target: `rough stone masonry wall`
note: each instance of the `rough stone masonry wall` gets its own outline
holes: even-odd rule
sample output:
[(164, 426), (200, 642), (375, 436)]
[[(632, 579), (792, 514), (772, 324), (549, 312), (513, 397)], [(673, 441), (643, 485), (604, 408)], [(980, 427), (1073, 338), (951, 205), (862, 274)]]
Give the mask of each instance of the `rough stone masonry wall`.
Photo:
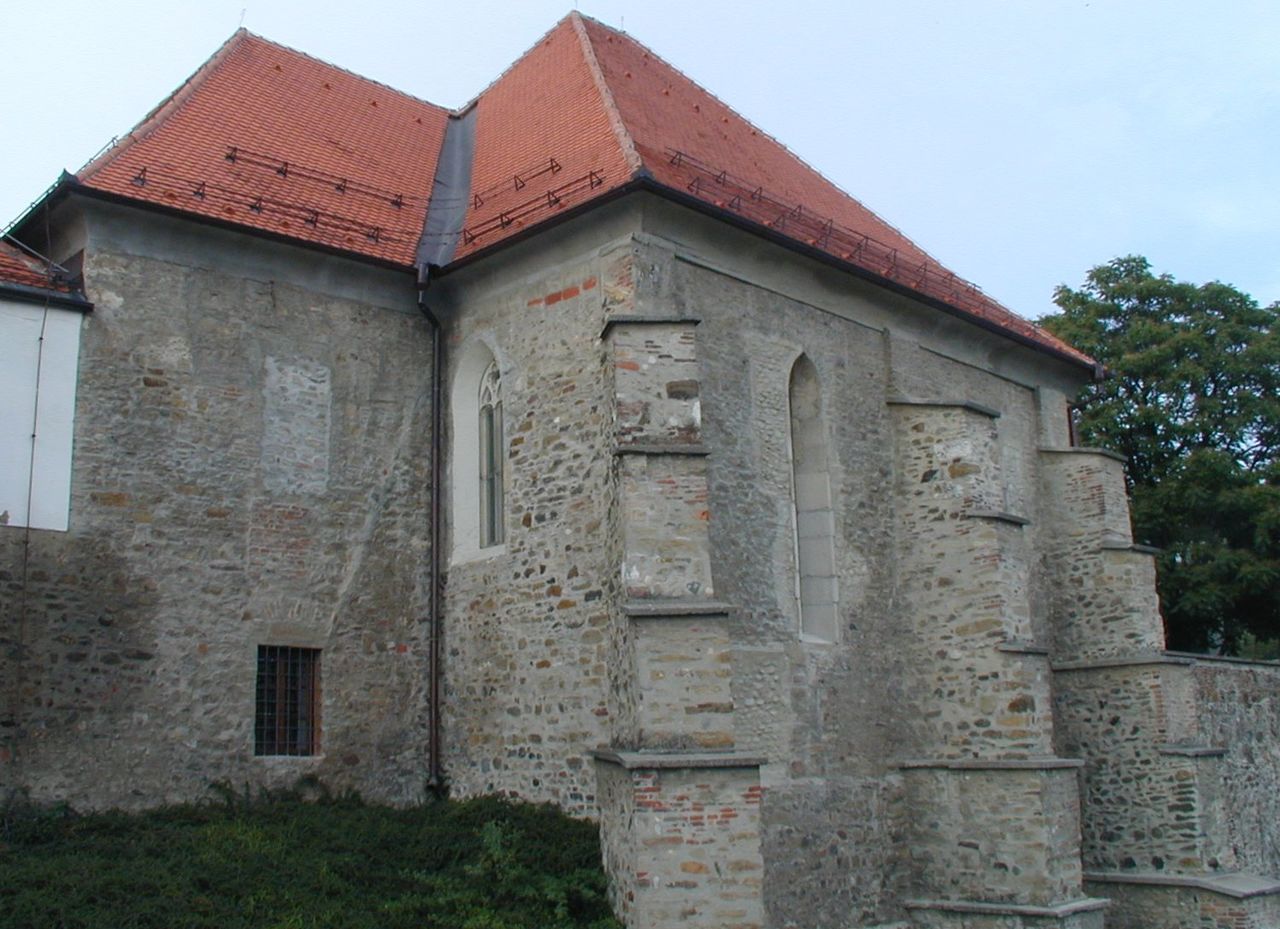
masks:
[[(403, 803), (420, 798), (425, 768), (430, 339), (412, 301), (411, 280), (334, 261), (316, 274), (380, 277), (382, 291), (405, 294), (395, 307), (340, 297), (246, 273), (213, 244), (201, 266), (128, 254), (91, 241), (84, 263), (89, 297), (97, 307), (83, 328), (77, 406), (70, 532), (32, 532), (29, 564), (23, 570), (23, 531), (0, 528), (0, 634), (10, 657), (4, 689), (13, 695), (0, 749), (0, 783), (81, 807), (140, 806), (202, 797), (211, 781), (279, 786), (311, 773), (336, 788), (353, 787), (372, 799)], [(260, 644), (321, 648), (320, 753), (313, 758), (254, 757), (255, 651)], [(294, 251), (258, 241), (251, 248), (275, 253), (282, 269), (301, 260)]]
[(1051, 759), (1053, 722), (1047, 650), (1034, 646), (1027, 580), (1033, 562), (1025, 538), (1026, 518), (1006, 512), (995, 412), (966, 403), (894, 401), (899, 513), (899, 599), (912, 627), (914, 709), (929, 727), (924, 759), (905, 764), (908, 802), (914, 813), (910, 835), (914, 906), (964, 922), (952, 912), (954, 907), (1041, 907), (1059, 911), (1082, 897), (1076, 762)]
[(1059, 724), (1054, 738), (1062, 753), (1084, 759), (1082, 834), (1086, 877), (1090, 891), (1116, 900), (1108, 921), (1120, 929), (1149, 925), (1269, 927), (1273, 925), (1280, 870), (1280, 847), (1275, 826), (1280, 810), (1280, 755), (1277, 710), (1280, 669), (1239, 661), (1198, 659), (1163, 652), (1163, 632), (1157, 609), (1151, 551), (1132, 545), (1121, 461), (1105, 453), (1083, 449), (1047, 449), (1042, 452), (1043, 507), (1054, 509), (1061, 530), (1045, 551), (1054, 634), (1055, 702)]
[[(822, 313), (730, 275), (710, 272), (651, 245), (640, 254), (667, 279), (672, 312), (698, 317), (704, 440), (709, 450), (712, 569), (718, 596), (732, 602), (734, 726), (739, 749), (765, 753), (762, 835), (768, 926), (832, 927), (886, 922), (901, 915), (894, 907), (894, 863), (900, 784), (882, 766), (903, 735), (891, 708), (899, 701), (901, 667), (891, 620), (879, 607), (890, 598), (891, 566), (881, 555), (891, 536), (891, 502), (884, 488), (887, 472), (884, 397), (885, 360), (881, 333)], [(817, 368), (830, 437), (832, 495), (840, 502), (835, 515), (841, 621), (836, 645), (801, 643), (796, 605), (790, 483), (788, 387), (792, 365), (803, 351)]]
[(1162, 663), (1062, 673), (1057, 703), (1062, 724), (1063, 752), (1085, 759), (1083, 843), (1086, 870), (1198, 872), (1208, 863), (1202, 847), (1195, 757), (1164, 752), (1165, 746), (1182, 742), (1179, 731), (1170, 732), (1165, 706), (1165, 679), (1177, 673), (1178, 667)]
[(732, 659), (726, 619), (733, 606), (717, 601), (713, 587), (708, 526), (716, 518), (708, 503), (706, 453), (701, 444), (701, 389), (698, 373), (696, 324), (653, 297), (660, 283), (631, 243), (628, 258), (636, 288), (630, 303), (613, 307), (603, 335), (613, 394), (622, 546), (617, 569), (623, 580), (617, 620), (630, 647), (630, 661), (612, 669), (617, 692), (634, 720), (616, 717), (611, 750), (596, 754), (603, 792), (602, 833), (606, 846), (637, 846), (638, 856), (611, 873), (614, 899), (632, 926), (760, 927), (762, 920), (758, 759), (734, 754)]
[(1280, 668), (1232, 660), (1170, 655), (1065, 668), (1059, 672), (1058, 704), (1064, 750), (1084, 758), (1084, 857), (1091, 890), (1116, 900), (1108, 923), (1122, 929), (1153, 924), (1271, 928), (1280, 898), (1280, 844), (1276, 827), (1280, 812), (1280, 715), (1277, 711)]
[(1027, 586), (1029, 559), (1022, 523), (1002, 512), (1003, 496), (995, 418), (987, 411), (961, 406), (895, 404), (898, 493), (900, 501), (898, 547), (900, 600), (912, 623), (914, 705), (929, 731), (924, 753), (931, 758), (1042, 758), (1052, 753), (1052, 712), (1046, 656), (1005, 649), (1029, 640), (1031, 632)]
[[(456, 794), (505, 793), (537, 801), (550, 801), (579, 816), (596, 814), (596, 771), (586, 752), (607, 740), (609, 716), (610, 609), (618, 579), (609, 568), (614, 477), (608, 430), (611, 424), (600, 338), (605, 304), (617, 286), (604, 259), (591, 253), (546, 264), (526, 278), (517, 273), (486, 275), (455, 299), (445, 298), (448, 355), (455, 360), (472, 340), (483, 340), (496, 357), (502, 378), (506, 470), (505, 543), (463, 560), (446, 557), (445, 696), (446, 773)], [(464, 428), (450, 423), (450, 443)], [(449, 389), (453, 389), (456, 369), (448, 369)]]
[(1280, 895), (1243, 897), (1194, 886), (1099, 884), (1098, 889), (1108, 895), (1111, 901), (1107, 913), (1107, 927), (1191, 927), (1195, 929), (1269, 929), (1280, 924)]
[(1280, 664), (1259, 665), (1201, 660), (1191, 668), (1195, 683), (1198, 726), (1205, 743), (1227, 749), (1223, 756), (1206, 760), (1215, 810), (1212, 837), (1221, 859), (1230, 854), (1236, 868), (1280, 879)]
[(1150, 552), (1133, 548), (1122, 460), (1105, 452), (1079, 448), (1048, 450), (1041, 452), (1042, 512), (1053, 521), (1055, 531), (1045, 538), (1045, 574), (1053, 591), (1048, 600), (1048, 613), (1052, 621), (1053, 639), (1044, 643), (1051, 646), (1057, 663), (1158, 652), (1165, 645), (1156, 596), (1154, 564)]
[[(903, 918), (909, 865), (903, 857), (909, 813), (896, 761), (922, 755), (929, 728), (913, 707), (911, 638), (915, 634), (895, 590), (892, 431), (886, 399), (895, 394), (968, 399), (1000, 410), (993, 455), (1009, 475), (993, 508), (1025, 515), (1035, 497), (1035, 451), (1040, 434), (1035, 394), (1014, 382), (888, 337), (885, 332), (784, 294), (805, 289), (854, 318), (881, 311), (855, 288), (816, 289), (801, 275), (788, 278), (765, 260), (713, 270), (650, 243), (642, 259), (670, 281), (664, 294), (674, 313), (697, 317), (702, 383), (704, 438), (709, 449), (714, 573), (717, 595), (738, 607), (733, 619), (734, 723), (739, 749), (764, 753), (763, 851), (766, 863), (765, 900), (771, 926), (875, 925)], [(800, 642), (794, 590), (787, 387), (792, 366), (802, 351), (813, 361), (822, 388), (834, 500), (840, 628), (834, 645)], [(1038, 640), (1040, 614), (1024, 608), (1018, 635)], [(1031, 679), (1048, 673), (1042, 654), (1028, 659)], [(1022, 534), (1028, 553), (1038, 525), (1006, 529)], [(1024, 594), (1029, 602), (1042, 595), (1032, 572)], [(1011, 655), (991, 655), (992, 668), (1010, 663)], [(1047, 700), (1040, 700), (1035, 714), (1051, 713)], [(1005, 528), (975, 526), (974, 531), (1005, 532)]]
[(913, 806), (912, 854), (919, 876), (918, 893), (928, 899), (1019, 903), (1045, 906), (1079, 897), (1082, 877), (1078, 838), (1079, 798), (1074, 767), (1046, 769), (954, 769), (940, 767), (913, 769), (909, 775), (913, 795), (924, 800)]

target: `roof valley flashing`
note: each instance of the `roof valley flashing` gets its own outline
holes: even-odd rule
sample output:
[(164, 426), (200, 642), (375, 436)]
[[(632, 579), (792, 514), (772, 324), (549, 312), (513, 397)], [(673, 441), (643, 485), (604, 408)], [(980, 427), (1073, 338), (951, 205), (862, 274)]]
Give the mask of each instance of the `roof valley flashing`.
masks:
[(416, 263), (419, 270), (419, 282), (425, 281), (429, 269), (445, 266), (453, 260), (463, 229), (471, 193), (471, 179), (475, 148), (476, 107), (472, 105), (459, 115), (451, 116), (446, 126), (444, 140), (438, 160), (422, 236), (417, 250)]

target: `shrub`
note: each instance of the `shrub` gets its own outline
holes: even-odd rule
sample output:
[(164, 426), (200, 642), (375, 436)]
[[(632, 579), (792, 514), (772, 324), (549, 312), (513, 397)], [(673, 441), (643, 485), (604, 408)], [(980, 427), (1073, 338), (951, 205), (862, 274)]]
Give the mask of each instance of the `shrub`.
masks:
[(67, 807), (40, 809), (15, 801), (0, 811), (0, 927), (58, 929), (430, 929), (616, 929), (609, 911), (595, 825), (568, 818), (554, 809), (486, 797), (457, 803), (438, 801), (405, 811), (367, 804), (353, 794), (335, 796), (312, 786), (310, 803), (298, 791), (249, 797), (220, 785), (215, 802), (162, 808), (139, 814), (111, 812), (80, 816)]

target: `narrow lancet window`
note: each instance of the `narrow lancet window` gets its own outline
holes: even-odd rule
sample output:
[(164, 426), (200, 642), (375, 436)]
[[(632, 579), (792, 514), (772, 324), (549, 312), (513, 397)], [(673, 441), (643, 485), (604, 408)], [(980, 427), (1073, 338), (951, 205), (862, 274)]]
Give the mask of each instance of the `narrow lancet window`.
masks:
[(502, 544), (504, 537), (503, 504), (503, 440), (501, 382), (496, 362), (492, 362), (485, 371), (481, 379), (479, 398), (479, 479), (480, 505), (480, 546), (487, 547)]
[(821, 387), (814, 364), (803, 354), (793, 365), (789, 387), (790, 433), (796, 562), (796, 592), (801, 634), (804, 639), (835, 642), (837, 626), (837, 587), (835, 571), (835, 530), (831, 491), (827, 435), (823, 417)]

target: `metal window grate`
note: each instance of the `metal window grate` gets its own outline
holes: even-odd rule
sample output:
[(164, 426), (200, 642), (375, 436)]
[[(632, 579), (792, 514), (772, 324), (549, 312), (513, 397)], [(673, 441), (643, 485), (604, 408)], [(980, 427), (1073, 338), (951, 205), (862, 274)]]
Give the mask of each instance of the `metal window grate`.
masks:
[(314, 755), (318, 748), (319, 650), (284, 646), (258, 646), (257, 662), (254, 755)]

